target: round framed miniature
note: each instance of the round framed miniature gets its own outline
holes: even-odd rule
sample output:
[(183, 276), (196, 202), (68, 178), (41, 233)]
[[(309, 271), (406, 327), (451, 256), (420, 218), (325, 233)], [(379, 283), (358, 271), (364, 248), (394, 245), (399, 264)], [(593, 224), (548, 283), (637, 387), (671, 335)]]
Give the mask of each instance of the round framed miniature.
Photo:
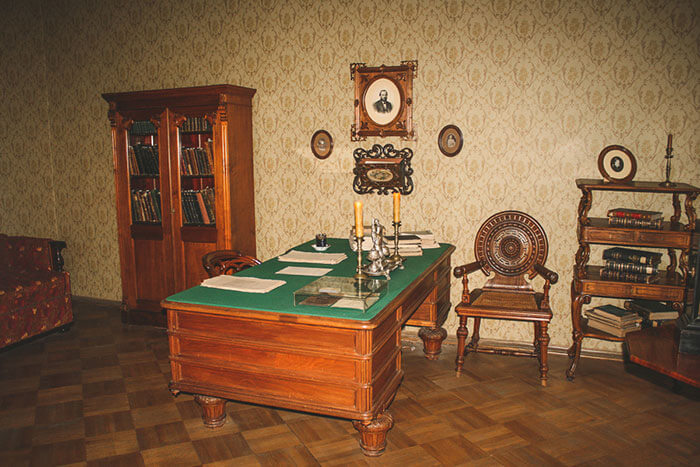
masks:
[(611, 145), (604, 148), (598, 156), (598, 169), (605, 180), (612, 183), (627, 183), (631, 182), (635, 175), (637, 170), (637, 165), (636, 160), (631, 151), (624, 147), (619, 145)]
[(320, 159), (325, 159), (329, 157), (332, 151), (333, 147), (333, 140), (331, 136), (328, 131), (324, 130), (317, 130), (313, 135), (311, 139), (311, 149), (314, 156)]

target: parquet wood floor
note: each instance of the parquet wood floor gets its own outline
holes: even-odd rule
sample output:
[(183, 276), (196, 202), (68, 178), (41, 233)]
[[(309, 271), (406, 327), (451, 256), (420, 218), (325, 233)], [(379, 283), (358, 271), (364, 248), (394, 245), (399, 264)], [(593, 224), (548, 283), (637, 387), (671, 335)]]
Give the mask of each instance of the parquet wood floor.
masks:
[(565, 380), (566, 357), (550, 355), (549, 387), (540, 387), (535, 359), (479, 354), (467, 355), (463, 377), (454, 377), (455, 345), (447, 345), (439, 362), (426, 361), (419, 346), (407, 340), (404, 356), (406, 376), (390, 409), (395, 420), (384, 456), (374, 459), (361, 455), (356, 432), (349, 421), (234, 402), (227, 403), (227, 424), (214, 430), (203, 427), (198, 406), (190, 395), (172, 396), (166, 387), (169, 379), (168, 346), (164, 330), (121, 325), (117, 308), (75, 300), (76, 324), (66, 333), (55, 333), (0, 351), (0, 466), (45, 465), (135, 466), (142, 465), (380, 465), (700, 465), (700, 395), (696, 389), (685, 386), (674, 392), (671, 381), (641, 368), (610, 361), (582, 359), (574, 383)]

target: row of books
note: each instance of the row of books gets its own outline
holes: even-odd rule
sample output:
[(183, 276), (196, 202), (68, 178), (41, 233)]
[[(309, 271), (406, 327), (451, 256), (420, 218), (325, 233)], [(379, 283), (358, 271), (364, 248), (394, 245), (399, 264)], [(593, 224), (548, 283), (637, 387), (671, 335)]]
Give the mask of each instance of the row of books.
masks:
[(182, 206), (183, 212), (185, 219), (184, 224), (199, 224), (210, 225), (215, 224), (215, 197), (213, 188), (207, 188), (200, 190), (182, 190)]
[(148, 121), (134, 121), (130, 130), (130, 134), (133, 136), (147, 136), (156, 135), (157, 131), (155, 126), (152, 122)]
[(131, 193), (132, 203), (131, 201), (132, 219), (133, 222), (161, 222), (162, 218), (161, 211), (161, 199), (159, 190), (132, 190)]
[(183, 147), (181, 151), (181, 171), (182, 175), (211, 175), (213, 172), (213, 162), (212, 141), (208, 139), (203, 148), (198, 147), (188, 148)]
[(601, 279), (650, 284), (658, 282), (658, 266), (661, 260), (662, 254), (658, 252), (652, 252), (635, 249), (619, 247), (604, 249), (603, 254), (604, 266), (600, 273)]
[(609, 225), (614, 226), (651, 229), (661, 229), (663, 225), (663, 216), (661, 212), (657, 211), (652, 211), (623, 208), (616, 208), (608, 211), (607, 214)]
[(129, 169), (131, 175), (157, 175), (159, 172), (158, 145), (153, 145), (137, 144), (128, 146)]
[(600, 306), (584, 311), (588, 322), (588, 326), (618, 337), (623, 337), (629, 332), (637, 330), (642, 327), (657, 326), (677, 319), (679, 315), (678, 311), (674, 310), (669, 306), (661, 302), (642, 299), (624, 301), (624, 309), (610, 304)]
[(181, 127), (181, 132), (185, 133), (189, 133), (210, 132), (212, 129), (211, 125), (207, 119), (203, 117), (188, 117), (183, 123)]

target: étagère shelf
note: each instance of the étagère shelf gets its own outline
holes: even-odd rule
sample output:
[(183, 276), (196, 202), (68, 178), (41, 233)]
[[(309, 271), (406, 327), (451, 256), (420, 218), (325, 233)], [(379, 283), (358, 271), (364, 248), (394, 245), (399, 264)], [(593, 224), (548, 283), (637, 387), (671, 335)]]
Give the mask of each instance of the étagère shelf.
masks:
[(214, 85), (197, 87), (103, 94), (103, 98), (109, 103), (109, 119), (111, 123), (122, 284), (122, 320), (126, 323), (165, 326), (165, 316), (160, 305), (161, 300), (174, 293), (199, 284), (207, 275), (201, 263), (203, 254), (217, 249), (234, 249), (251, 256), (256, 256), (254, 204), (252, 133), (252, 99), (256, 90), (230, 85)]
[[(572, 381), (580, 356), (583, 338), (592, 338), (623, 342), (624, 338), (618, 337), (590, 327), (582, 316), (582, 305), (590, 303), (592, 296), (626, 299), (643, 299), (670, 302), (675, 310), (682, 311), (686, 297), (689, 274), (689, 257), (696, 220), (696, 213), (692, 203), (700, 192), (700, 188), (679, 182), (673, 186), (662, 186), (657, 182), (610, 183), (602, 180), (586, 179), (577, 179), (576, 184), (582, 193), (578, 209), (578, 219), (577, 234), (579, 245), (576, 255), (571, 290), (571, 310), (573, 330), (573, 342), (568, 351), (570, 365), (566, 373), (568, 379)], [(588, 218), (588, 212), (592, 208), (593, 191), (661, 194), (672, 195), (673, 213), (669, 221), (663, 222), (662, 229), (610, 226), (605, 218)], [(588, 265), (591, 244), (665, 249), (670, 261), (665, 271), (658, 271), (658, 280), (654, 283), (641, 283), (601, 279), (602, 266)], [(683, 196), (687, 224), (681, 223), (681, 196)]]

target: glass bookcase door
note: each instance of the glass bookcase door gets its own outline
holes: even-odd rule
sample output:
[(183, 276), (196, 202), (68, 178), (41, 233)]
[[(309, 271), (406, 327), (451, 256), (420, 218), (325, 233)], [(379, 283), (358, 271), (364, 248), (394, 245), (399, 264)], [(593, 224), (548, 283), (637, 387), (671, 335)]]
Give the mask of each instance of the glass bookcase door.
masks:
[(197, 226), (216, 227), (213, 134), (211, 122), (206, 117), (188, 116), (179, 127), (178, 149), (179, 153), (179, 170), (180, 176), (182, 220), (183, 226)]
[(136, 120), (128, 131), (128, 156), (129, 182), (132, 224), (160, 225), (162, 220), (161, 185), (159, 163), (158, 129), (151, 121), (143, 120)]

